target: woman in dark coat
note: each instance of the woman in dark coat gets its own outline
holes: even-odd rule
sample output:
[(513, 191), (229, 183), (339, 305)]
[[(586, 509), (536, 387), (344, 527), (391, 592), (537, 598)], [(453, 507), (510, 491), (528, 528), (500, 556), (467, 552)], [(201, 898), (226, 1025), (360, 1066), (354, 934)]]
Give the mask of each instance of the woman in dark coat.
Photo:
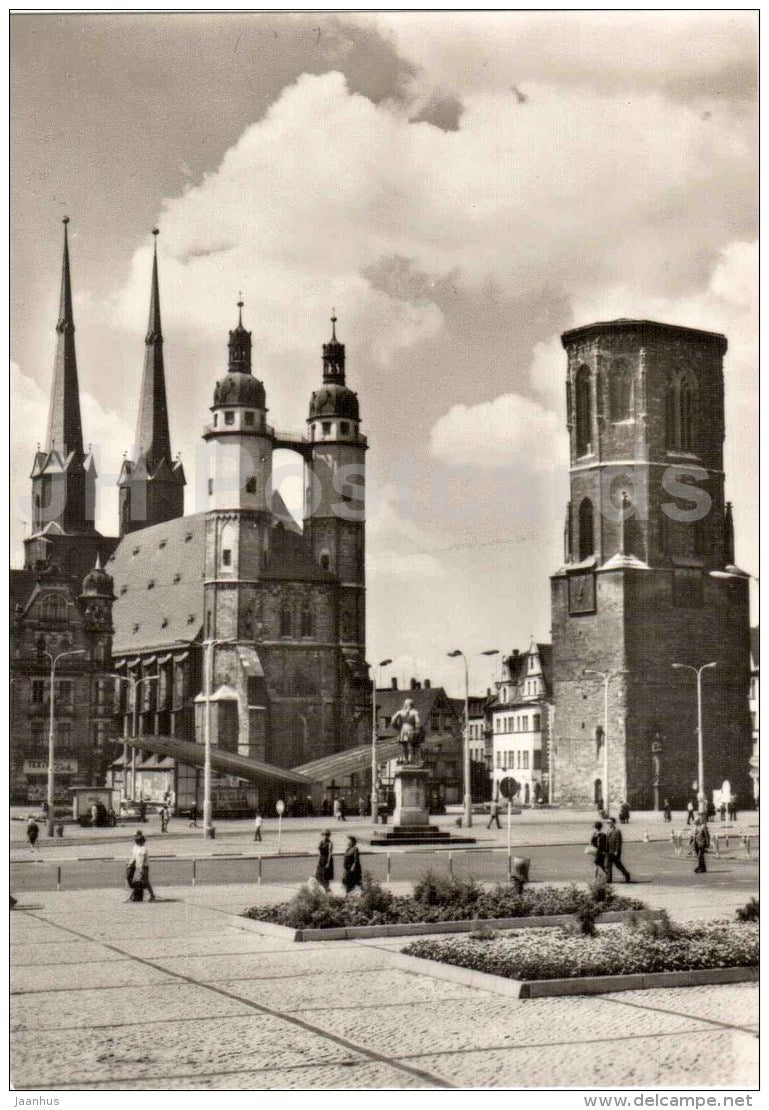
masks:
[(318, 848), (318, 862), (315, 875), (316, 880), (327, 890), (334, 876), (333, 857), (333, 848), (330, 831), (326, 830), (323, 835)]
[(348, 845), (344, 855), (343, 866), (343, 872), (342, 883), (348, 896), (354, 888), (361, 886), (362, 880), (362, 873), (359, 850), (357, 846), (357, 842), (355, 836), (348, 836)]

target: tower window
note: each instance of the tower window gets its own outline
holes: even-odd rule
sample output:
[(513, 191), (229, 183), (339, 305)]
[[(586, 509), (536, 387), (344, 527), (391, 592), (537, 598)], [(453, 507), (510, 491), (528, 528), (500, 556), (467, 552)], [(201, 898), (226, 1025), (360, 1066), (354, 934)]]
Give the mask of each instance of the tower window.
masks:
[(611, 369), (609, 387), (610, 395), (609, 399), (610, 419), (614, 422), (626, 421), (632, 417), (632, 371), (625, 359), (618, 359), (613, 362)]
[(284, 606), (281, 611), (280, 616), (280, 636), (291, 636), (292, 632), (292, 625), (291, 612), (288, 606)]
[(256, 482), (256, 478), (252, 476), (252, 477), (247, 480), (245, 487), (246, 492), (250, 494), (255, 494), (257, 487)]
[(668, 450), (691, 451), (695, 449), (696, 435), (696, 386), (689, 376), (681, 375), (671, 382), (666, 393), (665, 408), (665, 430), (666, 446)]
[(589, 498), (585, 498), (580, 505), (578, 519), (578, 548), (580, 561), (588, 558), (595, 553), (594, 533), (594, 512), (592, 503)]
[(340, 424), (341, 434), (345, 435), (349, 434), (350, 427), (348, 422), (344, 421)]
[(218, 413), (214, 413), (214, 419), (213, 421), (214, 427), (218, 427)]
[(313, 621), (312, 612), (309, 606), (304, 606), (302, 610), (301, 619), (301, 637), (311, 637), (313, 634)]
[(327, 551), (323, 551), (320, 555), (320, 565), (322, 570), (326, 571), (330, 571), (330, 555)]
[(232, 566), (232, 553), (230, 549), (222, 549), (222, 562), (223, 566), (228, 567)]
[(235, 415), (233, 411), (226, 411), (224, 415), (224, 424), (230, 426), (234, 424)]
[(587, 366), (582, 366), (576, 373), (576, 447), (578, 456), (590, 453), (591, 445), (592, 410), (591, 399), (590, 370)]
[(323, 435), (330, 435), (332, 426), (330, 422), (322, 422), (322, 431)]
[(209, 496), (213, 494), (213, 479), (209, 477), (208, 482), (208, 492)]
[(246, 411), (244, 415), (244, 423), (249, 426), (254, 426), (254, 411)]

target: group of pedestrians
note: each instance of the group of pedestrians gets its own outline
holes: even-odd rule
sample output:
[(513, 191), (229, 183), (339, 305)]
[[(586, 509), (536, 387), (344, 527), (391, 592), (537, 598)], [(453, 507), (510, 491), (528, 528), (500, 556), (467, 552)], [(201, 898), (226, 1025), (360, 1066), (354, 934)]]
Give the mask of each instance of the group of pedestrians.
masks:
[(622, 873), (627, 884), (632, 881), (629, 873), (622, 862), (623, 836), (615, 818), (609, 817), (607, 822), (608, 828), (605, 833), (602, 820), (595, 822), (589, 850), (593, 853), (596, 880), (612, 883), (613, 879), (614, 867)]
[[(354, 889), (362, 887), (362, 870), (359, 851), (356, 837), (350, 835), (343, 859), (343, 865), (342, 884), (348, 896)], [(333, 844), (330, 830), (325, 830), (318, 847), (318, 860), (314, 877), (317, 882), (324, 890), (329, 891), (334, 875)]]

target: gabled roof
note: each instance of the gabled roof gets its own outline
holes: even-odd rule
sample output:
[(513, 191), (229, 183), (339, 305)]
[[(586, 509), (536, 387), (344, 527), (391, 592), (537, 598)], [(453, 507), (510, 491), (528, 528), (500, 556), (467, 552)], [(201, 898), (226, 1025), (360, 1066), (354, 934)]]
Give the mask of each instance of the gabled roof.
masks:
[[(424, 728), (431, 712), (442, 704), (447, 709), (456, 712), (453, 700), (447, 697), (444, 687), (434, 687), (414, 689), (395, 689), (389, 687), (377, 691), (377, 712), (378, 716), (392, 717), (402, 706), (407, 698), (411, 700)], [(464, 713), (462, 708), (460, 720)]]
[(175, 519), (133, 532), (123, 537), (104, 568), (113, 577), (116, 600), (113, 607), (113, 654), (120, 655), (197, 639), (202, 631), (203, 619), (205, 537), (205, 513)]

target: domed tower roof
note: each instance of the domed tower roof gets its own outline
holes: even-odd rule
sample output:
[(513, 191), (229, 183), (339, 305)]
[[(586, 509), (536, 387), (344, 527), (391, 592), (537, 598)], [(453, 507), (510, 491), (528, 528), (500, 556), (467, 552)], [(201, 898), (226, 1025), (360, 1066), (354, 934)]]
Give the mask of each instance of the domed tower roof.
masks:
[(82, 582), (81, 596), (114, 598), (113, 588), (114, 584), (111, 576), (104, 571), (101, 565), (100, 557), (98, 555), (93, 569), (87, 573)]
[(242, 320), (243, 301), (238, 301), (239, 317), (237, 327), (229, 332), (228, 346), (229, 350), (228, 373), (215, 384), (213, 408), (224, 406), (237, 406), (266, 409), (266, 396), (263, 383), (253, 376), (251, 370), (251, 358), (252, 344), (251, 333), (244, 328)]
[(345, 385), (345, 345), (338, 340), (336, 333), (337, 317), (332, 309), (332, 336), (329, 342), (323, 344), (323, 386), (312, 393), (310, 405), (309, 419), (336, 416), (356, 421), (360, 419), (357, 395)]

